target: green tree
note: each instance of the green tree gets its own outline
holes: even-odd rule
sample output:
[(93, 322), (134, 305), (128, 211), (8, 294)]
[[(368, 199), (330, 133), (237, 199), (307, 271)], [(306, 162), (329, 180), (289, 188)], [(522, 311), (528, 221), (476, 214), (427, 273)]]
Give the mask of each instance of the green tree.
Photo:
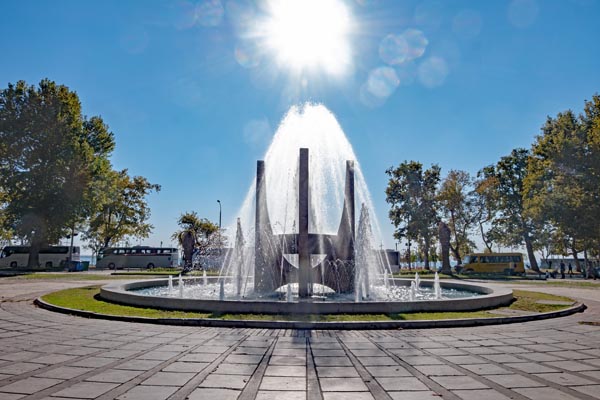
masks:
[(26, 238), (31, 247), (28, 268), (38, 267), (39, 261), (39, 248), (58, 241), (70, 227), (85, 217), (85, 210), (89, 208), (95, 178), (108, 170), (110, 165), (108, 157), (114, 148), (113, 135), (99, 117), (88, 118), (82, 115), (80, 102), (77, 94), (66, 87), (46, 79), (41, 81), (38, 87), (27, 85), (23, 80), (0, 91), (0, 185), (5, 196), (6, 206), (3, 211), (2, 225), (18, 236)]
[(410, 241), (419, 243), (424, 256), (425, 268), (429, 269), (430, 252), (437, 234), (437, 225), (438, 221), (436, 192), (440, 179), (440, 168), (436, 164), (424, 171), (421, 163), (414, 161), (405, 161), (395, 168), (389, 168), (386, 172), (390, 178), (386, 190), (386, 200), (390, 205), (389, 217), (395, 228), (394, 237), (398, 240), (406, 238), (410, 246)]
[(202, 256), (209, 255), (211, 249), (220, 248), (226, 245), (226, 240), (223, 236), (221, 231), (217, 225), (205, 218), (200, 218), (195, 211), (183, 213), (179, 218), (178, 223), (180, 229), (173, 233), (172, 239), (178, 241), (184, 252), (184, 270), (188, 271), (192, 269), (192, 257), (194, 253)]
[(579, 270), (578, 252), (584, 251), (584, 257), (592, 247), (599, 248), (600, 241), (600, 96), (596, 95), (591, 100), (585, 102), (584, 113), (577, 116), (570, 110), (560, 113), (554, 118), (549, 117), (532, 147), (532, 152), (528, 165), (528, 175), (525, 186), (525, 194), (527, 210), (530, 216), (553, 226), (562, 237), (562, 241), (572, 254), (576, 261), (576, 266)]
[(98, 180), (95, 189), (93, 207), (90, 211), (89, 221), (83, 237), (88, 242), (88, 246), (96, 253), (102, 248), (108, 247), (128, 237), (147, 238), (154, 227), (148, 221), (150, 213), (146, 198), (153, 191), (160, 191), (160, 185), (150, 183), (146, 178), (139, 176), (130, 177), (127, 170), (111, 171), (103, 176), (103, 180)]
[(483, 170), (477, 173), (477, 178), (474, 183), (475, 188), (474, 193), (473, 202), (476, 223), (479, 229), (480, 236), (485, 247), (488, 252), (493, 252), (492, 247), (495, 239), (491, 230), (490, 225), (496, 214), (498, 207), (498, 192), (496, 189), (498, 181), (494, 175), (484, 176)]
[(527, 172), (527, 163), (529, 155), (529, 151), (525, 149), (514, 149), (509, 156), (502, 157), (497, 164), (488, 166), (482, 169), (479, 174), (483, 179), (488, 179), (495, 184), (494, 189), (496, 193), (494, 216), (491, 221), (492, 229), (490, 235), (496, 242), (506, 246), (515, 247), (525, 245), (531, 268), (535, 271), (539, 270), (534, 252), (535, 234), (538, 227), (534, 219), (528, 216), (525, 211), (523, 192), (523, 187)]
[(449, 244), (453, 255), (456, 261), (461, 264), (463, 254), (472, 252), (474, 245), (473, 241), (468, 237), (477, 220), (475, 205), (475, 198), (472, 187), (472, 179), (467, 172), (458, 170), (451, 170), (442, 182), (439, 190), (438, 197), (441, 212), (448, 222), (448, 227), (450, 230), (452, 239)]

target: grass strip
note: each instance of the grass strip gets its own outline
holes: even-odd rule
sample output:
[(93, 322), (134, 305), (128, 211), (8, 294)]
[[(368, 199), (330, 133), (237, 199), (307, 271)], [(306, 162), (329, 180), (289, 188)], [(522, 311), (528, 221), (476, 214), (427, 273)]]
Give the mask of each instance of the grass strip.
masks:
[[(55, 292), (42, 296), (42, 300), (57, 306), (103, 314), (119, 316), (131, 316), (151, 318), (217, 318), (227, 320), (293, 321), (338, 322), (361, 321), (426, 320), (482, 318), (498, 317), (498, 315), (485, 310), (461, 312), (429, 312), (390, 314), (342, 314), (308, 315), (280, 314), (276, 315), (264, 314), (221, 314), (162, 310), (122, 305), (108, 302), (97, 297), (100, 291), (100, 285), (80, 288), (68, 289)], [(497, 309), (498, 310), (514, 310), (534, 312), (538, 313), (561, 310), (570, 307), (563, 304), (544, 304), (538, 302), (544, 300), (573, 303), (572, 299), (565, 297), (530, 291), (515, 290), (514, 295), (516, 299), (510, 306)]]

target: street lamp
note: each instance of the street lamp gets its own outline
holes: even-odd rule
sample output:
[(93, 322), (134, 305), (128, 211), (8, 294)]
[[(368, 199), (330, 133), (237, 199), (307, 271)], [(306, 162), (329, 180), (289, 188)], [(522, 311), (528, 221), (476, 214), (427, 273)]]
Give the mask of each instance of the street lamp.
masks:
[(220, 200), (217, 200), (217, 202), (219, 205), (219, 229), (221, 229), (221, 221), (222, 209)]

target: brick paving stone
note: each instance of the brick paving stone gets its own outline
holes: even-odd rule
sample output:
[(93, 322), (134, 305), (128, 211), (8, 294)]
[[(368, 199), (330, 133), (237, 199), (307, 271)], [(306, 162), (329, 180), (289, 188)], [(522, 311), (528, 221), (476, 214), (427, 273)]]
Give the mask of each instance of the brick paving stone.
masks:
[(388, 391), (410, 391), (429, 390), (429, 388), (415, 377), (377, 377), (376, 379), (383, 388)]
[(177, 387), (163, 386), (150, 386), (140, 385), (135, 387), (123, 394), (117, 397), (117, 400), (165, 400), (169, 398), (178, 388)]
[(14, 363), (0, 367), (0, 373), (5, 374), (13, 375), (17, 375), (28, 372), (33, 371), (37, 369), (45, 367), (47, 365), (42, 364), (23, 362)]
[(0, 391), (4, 392), (13, 393), (28, 394), (32, 394), (56, 385), (64, 381), (58, 379), (46, 378), (30, 377), (20, 380), (16, 381), (7, 385), (0, 387)]
[(40, 377), (62, 379), (70, 379), (86, 373), (92, 370), (92, 368), (76, 367), (65, 366), (61, 366), (42, 372), (36, 373), (34, 376)]
[(353, 392), (368, 391), (367, 387), (361, 378), (327, 378), (323, 377), (319, 379), (320, 386), (323, 392)]
[(250, 378), (250, 376), (236, 375), (229, 375), (213, 374), (207, 375), (209, 376), (198, 386), (203, 387), (217, 388), (234, 389), (243, 389)]
[(464, 373), (450, 366), (446, 365), (425, 365), (421, 366), (415, 366), (415, 368), (425, 375), (428, 376), (457, 376), (464, 375)]
[[(257, 364), (261, 361), (262, 357), (263, 356), (251, 355), (239, 355), (233, 354), (228, 356), (225, 360), (225, 361), (229, 363), (250, 364)], [(186, 356), (181, 360), (185, 361)]]
[(241, 392), (242, 391), (236, 390), (227, 389), (207, 388), (198, 388), (191, 393), (187, 398), (187, 400), (236, 400)]
[(162, 369), (162, 371), (169, 372), (192, 372), (196, 373), (201, 371), (209, 365), (209, 363), (185, 362), (175, 362)]
[(509, 354), (498, 354), (496, 355), (481, 355), (481, 357), (489, 360), (494, 362), (503, 363), (517, 363), (521, 362), (523, 363), (530, 362), (530, 360), (525, 360)]
[(317, 367), (322, 366), (352, 366), (352, 364), (349, 358), (347, 357), (314, 357), (314, 362)]
[(318, 377), (359, 377), (358, 373), (354, 367), (316, 367)]
[(305, 400), (306, 398), (306, 392), (302, 391), (265, 391), (259, 390), (256, 397), (256, 400)]
[(115, 383), (123, 383), (128, 381), (136, 377), (142, 373), (142, 371), (128, 370), (124, 370), (110, 369), (105, 371), (101, 372), (86, 379), (86, 381), (102, 382)]
[(456, 390), (452, 392), (459, 397), (464, 400), (483, 400), (481, 399), (490, 400), (507, 400), (512, 399), (495, 390), (491, 389), (479, 389), (475, 390)]
[(585, 375), (592, 378), (597, 380), (600, 381), (600, 370), (594, 370), (592, 371), (584, 371), (580, 372), (580, 374)]
[(229, 350), (229, 346), (208, 346), (210, 347), (204, 346), (202, 346), (192, 350), (192, 353), (204, 353), (221, 354)]
[(404, 368), (400, 366), (396, 365), (397, 366), (372, 366), (366, 367), (367, 371), (375, 377), (387, 377), (408, 376), (413, 376), (410, 372)]
[(527, 362), (523, 363), (510, 363), (504, 364), (508, 367), (520, 370), (529, 374), (540, 373), (559, 372), (557, 369), (551, 368), (545, 365), (536, 363)]
[(393, 400), (438, 400), (442, 398), (434, 392), (430, 391), (392, 391), (388, 393)]
[(269, 376), (264, 376), (260, 385), (259, 390), (271, 390), (294, 391), (302, 391), (306, 390), (306, 377), (285, 377), (285, 378)]
[(65, 362), (76, 358), (77, 356), (66, 355), (58, 354), (47, 354), (28, 360), (29, 362), (43, 364), (56, 364)]
[(306, 368), (303, 366), (281, 366), (269, 365), (265, 372), (265, 376), (291, 377), (306, 377)]
[(439, 365), (444, 364), (443, 361), (431, 356), (409, 356), (407, 357), (401, 357), (402, 361), (414, 366), (419, 365)]
[(542, 374), (534, 374), (536, 376), (554, 383), (567, 386), (574, 385), (590, 385), (596, 383), (590, 380), (568, 373), (544, 373)]
[(358, 357), (358, 361), (365, 366), (393, 366), (398, 364), (397, 362), (390, 357)]
[(115, 362), (115, 359), (110, 358), (98, 357), (89, 357), (84, 359), (72, 362), (68, 364), (69, 366), (80, 367), (84, 367), (97, 368), (102, 367)]
[(152, 369), (158, 365), (163, 361), (157, 360), (146, 360), (132, 359), (134, 360), (129, 360), (115, 366), (114, 369), (133, 370), (146, 371)]
[(1, 393), (0, 391), (0, 400), (17, 400), (22, 398), (26, 396), (27, 395), (22, 394), (10, 393)]
[(486, 389), (490, 387), (478, 381), (471, 377), (467, 376), (432, 376), (431, 379), (435, 381), (442, 386), (447, 389), (452, 390), (475, 389)]
[(533, 361), (542, 362), (561, 361), (565, 360), (563, 358), (555, 356), (549, 353), (539, 353), (529, 352), (531, 353), (526, 353), (520, 354), (520, 356), (529, 360)]
[(595, 398), (600, 399), (600, 385), (588, 385), (584, 386), (578, 386), (572, 387), (572, 389), (585, 394), (589, 396), (591, 396)]
[(97, 397), (105, 393), (118, 386), (118, 384), (109, 383), (91, 382), (79, 382), (81, 383), (76, 383), (69, 387), (65, 389), (59, 391), (53, 394), (53, 396), (61, 397), (65, 397), (79, 399), (92, 399)]
[(449, 362), (455, 364), (459, 365), (478, 364), (485, 364), (486, 362), (485, 360), (478, 357), (470, 356), (444, 356), (443, 358)]
[(492, 364), (473, 364), (471, 365), (461, 365), (461, 367), (466, 369), (476, 374), (481, 375), (486, 375), (507, 374), (513, 374), (514, 372), (500, 367), (496, 365)]
[(182, 386), (188, 382), (196, 373), (170, 372), (158, 372), (141, 383), (144, 385), (171, 386)]
[(360, 357), (384, 357), (388, 355), (383, 351), (379, 349), (354, 349), (356, 350), (352, 350), (352, 352), (355, 356)]
[(169, 359), (178, 355), (179, 355), (179, 352), (172, 352), (154, 351), (150, 351), (137, 357), (137, 359), (144, 360), (152, 360), (165, 361)]
[(371, 393), (367, 392), (323, 392), (323, 400), (375, 400)]
[(486, 376), (486, 378), (504, 387), (509, 388), (537, 387), (547, 386), (543, 384), (526, 377), (519, 375), (513, 374), (515, 375), (490, 375)]
[(577, 398), (553, 388), (547, 387), (541, 388), (518, 388), (513, 390), (527, 397), (532, 400), (573, 400), (577, 399)]
[(213, 373), (227, 375), (246, 375), (248, 376), (253, 374), (257, 367), (257, 365), (247, 364), (237, 364), (221, 363)]
[(574, 372), (583, 371), (594, 370), (598, 369), (597, 367), (575, 361), (557, 361), (553, 362), (546, 362), (545, 365), (565, 370)]
[[(306, 349), (286, 348), (278, 348), (276, 347), (273, 352), (272, 355), (277, 356), (297, 356), (304, 357), (306, 353)], [(324, 356), (326, 355), (322, 353), (331, 352), (342, 352), (342, 356), (344, 354), (342, 350), (319, 350), (318, 352), (320, 356)]]

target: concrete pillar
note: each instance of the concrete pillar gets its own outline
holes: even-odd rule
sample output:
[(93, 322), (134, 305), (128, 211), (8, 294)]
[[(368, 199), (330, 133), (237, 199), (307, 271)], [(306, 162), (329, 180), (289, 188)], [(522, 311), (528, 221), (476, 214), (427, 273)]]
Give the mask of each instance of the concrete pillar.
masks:
[(261, 293), (267, 292), (270, 288), (267, 279), (266, 269), (271, 267), (268, 263), (266, 251), (265, 247), (267, 244), (266, 240), (270, 240), (267, 237), (270, 226), (268, 219), (268, 212), (266, 200), (266, 188), (265, 165), (263, 160), (257, 161), (256, 186), (256, 198), (255, 221), (255, 257), (254, 280), (254, 292)]
[(299, 158), (299, 174), (298, 203), (299, 208), (298, 225), (298, 243), (299, 265), (299, 298), (306, 298), (310, 296), (312, 290), (310, 257), (308, 237), (309, 219), (309, 150), (306, 148), (301, 148)]

